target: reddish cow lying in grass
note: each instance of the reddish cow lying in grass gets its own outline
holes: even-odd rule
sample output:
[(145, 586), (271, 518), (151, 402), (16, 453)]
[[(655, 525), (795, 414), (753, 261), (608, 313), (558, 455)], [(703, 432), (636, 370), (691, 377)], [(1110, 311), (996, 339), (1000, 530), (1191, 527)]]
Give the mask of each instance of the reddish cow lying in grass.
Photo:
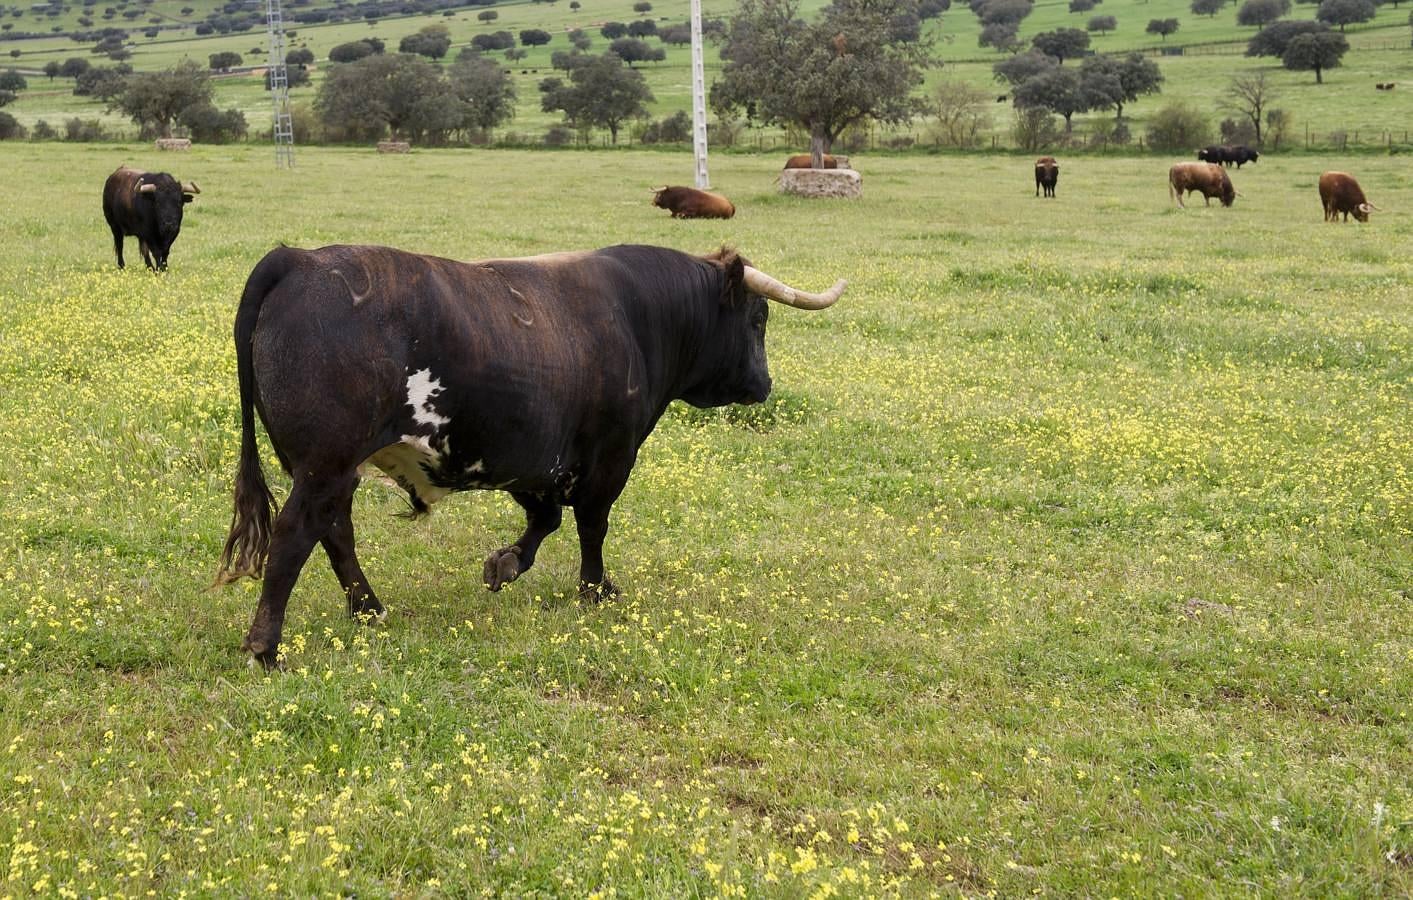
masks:
[(669, 210), (673, 218), (714, 218), (729, 219), (733, 217), (735, 212), (734, 205), (726, 198), (718, 194), (682, 186), (666, 186), (655, 190), (653, 206)]

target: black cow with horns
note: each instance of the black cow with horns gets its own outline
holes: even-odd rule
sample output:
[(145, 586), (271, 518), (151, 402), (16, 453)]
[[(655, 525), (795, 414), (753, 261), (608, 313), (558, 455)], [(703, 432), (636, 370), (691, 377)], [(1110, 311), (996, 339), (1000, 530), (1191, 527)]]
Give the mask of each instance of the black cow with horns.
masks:
[(185, 204), (192, 202), (199, 189), (194, 182), (181, 183), (168, 173), (152, 173), (121, 165), (105, 182), (102, 201), (104, 215), (113, 236), (118, 266), (124, 269), (123, 243), (126, 235), (137, 236), (144, 261), (149, 269), (165, 271), (171, 248), (180, 231)]
[[(256, 265), (245, 286), (234, 324), (243, 431), (231, 522), (217, 583), (264, 576), (259, 605), (243, 647), (268, 666), (276, 661), (288, 596), (314, 545), (322, 543), (345, 593), (350, 615), (384, 613), (356, 558), (350, 504), (364, 462), (381, 469), (407, 492), (415, 514), (452, 492), (473, 489), (507, 490), (527, 513), (523, 535), (484, 560), (484, 582), (493, 592), (531, 568), (543, 539), (560, 526), (563, 505), (574, 509), (581, 547), (580, 596), (592, 599), (613, 597), (617, 590), (605, 575), (602, 551), (611, 506), (624, 488), (640, 447), (674, 398), (702, 407), (765, 401), (771, 388), (764, 342), (769, 299), (810, 311), (831, 306), (845, 290), (842, 279), (823, 295), (798, 291), (757, 270), (730, 249), (701, 257), (652, 246), (619, 246), (593, 251), (466, 263), (375, 246), (333, 246), (315, 250), (275, 249)], [(293, 488), (278, 516), (259, 461), (254, 418), (257, 411)]]

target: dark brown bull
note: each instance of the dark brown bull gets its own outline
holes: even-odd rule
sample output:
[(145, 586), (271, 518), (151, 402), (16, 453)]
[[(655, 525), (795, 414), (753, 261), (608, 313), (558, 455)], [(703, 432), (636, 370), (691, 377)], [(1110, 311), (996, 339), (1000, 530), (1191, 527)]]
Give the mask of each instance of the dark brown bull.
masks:
[(1224, 207), (1231, 207), (1237, 194), (1229, 176), (1221, 165), (1204, 162), (1184, 162), (1175, 164), (1169, 170), (1169, 185), (1170, 197), (1175, 199), (1179, 207), (1185, 207), (1183, 195), (1197, 190), (1204, 196), (1204, 204), (1210, 206), (1211, 197), (1218, 197)]
[[(783, 168), (788, 169), (812, 169), (812, 155), (807, 153), (794, 155), (788, 158)], [(839, 161), (835, 156), (824, 154), (821, 161), (821, 169), (832, 169), (839, 168)]]
[(1334, 171), (1327, 171), (1320, 176), (1318, 187), (1326, 221), (1339, 221), (1341, 213), (1345, 222), (1351, 214), (1360, 222), (1368, 222), (1370, 211), (1380, 209), (1368, 202), (1362, 189), (1354, 177), (1346, 173)]
[(666, 186), (654, 190), (653, 205), (670, 211), (673, 218), (712, 218), (729, 219), (734, 216), (735, 206), (726, 198), (718, 194), (684, 186)]
[(1036, 195), (1039, 197), (1043, 188), (1045, 198), (1055, 198), (1055, 190), (1058, 178), (1058, 163), (1053, 157), (1045, 156), (1036, 160), (1035, 167)]
[[(794, 290), (727, 250), (700, 257), (661, 247), (620, 246), (594, 251), (466, 263), (373, 246), (337, 246), (308, 251), (280, 247), (266, 255), (250, 274), (237, 310), (234, 329), (242, 432), (232, 520), (217, 582), (264, 574), (259, 604), (244, 646), (267, 666), (276, 660), (288, 597), (310, 552), (322, 543), (353, 614), (382, 615), (383, 609), (356, 557), (350, 506), (364, 465), (377, 466), (405, 491), (416, 514), (457, 490), (507, 490), (525, 511), (526, 529), (515, 541), (485, 558), (482, 580), (494, 592), (531, 568), (542, 541), (560, 527), (564, 505), (575, 512), (581, 553), (579, 594), (586, 599), (610, 598), (616, 590), (605, 574), (603, 549), (611, 508), (626, 484), (642, 445), (673, 399), (701, 407), (763, 402), (771, 390), (765, 344), (769, 299), (801, 309), (821, 310), (839, 299), (845, 282), (820, 295)], [(256, 444), (256, 414), (293, 486), (277, 517)]]
[(179, 233), (182, 221), (184, 205), (191, 202), (200, 189), (193, 183), (180, 183), (168, 173), (150, 173), (122, 165), (109, 176), (104, 185), (102, 201), (104, 215), (113, 236), (118, 265), (124, 267), (123, 245), (126, 234), (138, 237), (140, 250), (148, 269), (165, 270), (171, 247)]

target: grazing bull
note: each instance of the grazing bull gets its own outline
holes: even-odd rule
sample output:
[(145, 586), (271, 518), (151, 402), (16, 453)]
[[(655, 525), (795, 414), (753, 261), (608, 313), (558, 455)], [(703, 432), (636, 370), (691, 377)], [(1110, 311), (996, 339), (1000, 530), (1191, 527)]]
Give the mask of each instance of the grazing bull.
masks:
[(1039, 197), (1043, 188), (1045, 198), (1054, 198), (1058, 177), (1058, 163), (1053, 157), (1045, 156), (1036, 160), (1035, 167), (1036, 195)]
[(1196, 151), (1196, 157), (1198, 161), (1224, 165), (1229, 163), (1228, 154), (1228, 147), (1216, 145), (1212, 145)]
[(149, 173), (122, 165), (108, 177), (103, 190), (103, 209), (106, 221), (113, 235), (118, 267), (125, 268), (123, 245), (126, 234), (136, 236), (145, 262), (149, 269), (165, 271), (171, 247), (179, 234), (185, 204), (190, 203), (200, 191), (194, 182), (180, 183), (167, 173)]
[[(793, 155), (788, 158), (783, 168), (788, 169), (813, 169), (811, 153)], [(839, 159), (832, 155), (824, 154), (821, 158), (821, 169), (833, 169), (841, 167)]]
[(1345, 222), (1352, 213), (1357, 222), (1368, 222), (1370, 211), (1380, 211), (1379, 208), (1368, 202), (1362, 189), (1354, 177), (1346, 173), (1334, 171), (1326, 171), (1319, 177), (1318, 187), (1326, 221), (1339, 221), (1341, 213)]
[(1260, 155), (1259, 152), (1243, 145), (1236, 146), (1227, 148), (1227, 164), (1235, 163), (1239, 170), (1243, 164), (1249, 162), (1253, 163), (1257, 162)]
[[(352, 613), (381, 616), (383, 609), (356, 557), (350, 504), (364, 463), (378, 467), (407, 492), (415, 515), (453, 491), (504, 489), (525, 509), (527, 526), (518, 540), (486, 557), (482, 578), (493, 592), (531, 568), (542, 540), (560, 526), (563, 505), (574, 509), (581, 549), (579, 593), (586, 600), (613, 597), (617, 590), (605, 575), (602, 550), (611, 507), (626, 484), (640, 447), (674, 398), (699, 407), (763, 402), (772, 388), (764, 349), (768, 299), (803, 309), (824, 309), (840, 298), (843, 280), (822, 295), (797, 291), (766, 275), (729, 249), (701, 257), (652, 246), (617, 246), (595, 251), (466, 263), (374, 246), (332, 246), (316, 250), (274, 249), (257, 264), (246, 283), (234, 324), (242, 430), (232, 521), (217, 582), (264, 574), (262, 593), (244, 647), (267, 666), (276, 660), (288, 596), (312, 548), (322, 542)], [(260, 464), (254, 417), (257, 412), (293, 488), (278, 516)]]
[(1211, 197), (1219, 197), (1224, 207), (1230, 207), (1234, 201), (1236, 194), (1234, 187), (1223, 166), (1204, 162), (1184, 162), (1175, 164), (1170, 168), (1169, 177), (1170, 196), (1176, 200), (1178, 206), (1185, 208), (1182, 195), (1195, 191), (1200, 191), (1204, 197), (1204, 204), (1210, 206)]
[(729, 219), (733, 217), (735, 212), (734, 206), (725, 196), (684, 186), (665, 186), (654, 190), (653, 205), (670, 211), (673, 218), (714, 218)]

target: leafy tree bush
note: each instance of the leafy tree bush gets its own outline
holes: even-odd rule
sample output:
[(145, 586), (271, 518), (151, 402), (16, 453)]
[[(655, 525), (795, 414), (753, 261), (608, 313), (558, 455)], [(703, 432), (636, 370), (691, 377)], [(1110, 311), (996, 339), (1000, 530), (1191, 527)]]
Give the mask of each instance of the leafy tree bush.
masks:
[(656, 22), (650, 19), (636, 20), (628, 25), (628, 36), (638, 38), (653, 36), (657, 35), (657, 27)]
[(244, 59), (237, 53), (229, 51), (224, 51), (209, 55), (209, 68), (212, 70), (223, 71), (242, 64)]
[(1057, 146), (1063, 139), (1053, 114), (1043, 107), (1017, 107), (1012, 132), (1013, 138), (1021, 149), (1031, 153), (1036, 153)]
[(1337, 25), (1343, 33), (1347, 25), (1364, 22), (1373, 19), (1376, 13), (1376, 8), (1372, 0), (1322, 0), (1316, 13), (1317, 19), (1330, 25)]
[(691, 38), (691, 30), (689, 24), (678, 24), (664, 27), (658, 30), (657, 35), (662, 42), (676, 46), (684, 46), (690, 44)]
[(433, 24), (424, 27), (414, 34), (403, 37), (399, 45), (399, 52), (415, 54), (431, 59), (440, 59), (446, 55), (452, 43), (447, 25)]
[(1151, 19), (1146, 26), (1145, 32), (1149, 34), (1155, 34), (1159, 35), (1161, 39), (1165, 41), (1168, 35), (1176, 33), (1179, 29), (1181, 24), (1179, 20), (1175, 18), (1166, 18), (1164, 19)]
[(72, 142), (93, 142), (102, 141), (105, 136), (105, 131), (101, 122), (97, 120), (83, 120), (76, 117), (65, 120), (65, 139)]
[(625, 37), (612, 41), (609, 48), (609, 52), (619, 57), (631, 66), (634, 62), (653, 62), (665, 59), (665, 51), (660, 48), (651, 47), (645, 42), (639, 39)]
[(77, 78), (82, 75), (90, 69), (91, 65), (88, 60), (77, 57), (73, 57), (65, 60), (60, 69), (60, 75), (69, 78)]
[(645, 15), (653, 9), (652, 3), (645, 0), (639, 0), (635, 2), (632, 7), (635, 12), (641, 15)]
[(505, 50), (514, 47), (515, 43), (514, 35), (510, 31), (501, 30), (487, 34), (482, 34), (474, 36), (471, 42), (472, 48), (482, 52), (490, 52), (498, 50)]
[(1117, 20), (1115, 16), (1111, 15), (1092, 16), (1088, 21), (1086, 28), (1088, 31), (1102, 33), (1113, 31), (1117, 28)]
[(498, 12), (495, 10), (485, 10), (477, 13), (477, 20), (484, 22), (490, 22), (496, 20), (498, 17)]
[(981, 88), (959, 81), (947, 80), (942, 82), (934, 89), (931, 99), (931, 110), (937, 118), (936, 134), (938, 142), (946, 146), (956, 148), (969, 148), (977, 145), (981, 130), (990, 120), (991, 95)]
[(601, 26), (600, 31), (601, 35), (606, 38), (612, 40), (623, 37), (627, 35), (627, 26), (624, 22), (610, 21)]
[(1018, 38), (1018, 25), (1010, 22), (999, 22), (983, 26), (978, 37), (978, 45), (983, 47), (990, 46), (1000, 52), (1014, 52), (1019, 49), (1020, 45)]
[(51, 60), (44, 65), (43, 72), (51, 81), (60, 74), (62, 66), (57, 60)]
[(1092, 107), (1092, 98), (1085, 90), (1078, 72), (1073, 69), (1057, 68), (1038, 74), (1017, 85), (1011, 93), (1017, 107), (1040, 107), (1064, 117), (1066, 133), (1072, 131), (1072, 115)]
[(1204, 113), (1183, 101), (1173, 101), (1158, 110), (1151, 119), (1147, 132), (1147, 142), (1152, 149), (1164, 152), (1184, 152), (1210, 143), (1211, 125)]
[(1034, 35), (1031, 45), (1041, 52), (1054, 57), (1062, 64), (1066, 58), (1075, 58), (1083, 54), (1090, 44), (1090, 38), (1086, 32), (1076, 28), (1063, 28)]
[(463, 121), (466, 128), (484, 132), (503, 125), (514, 117), (517, 95), (513, 82), (499, 65), (475, 53), (463, 52), (447, 71), (451, 90), (463, 105)]
[(836, 0), (809, 24), (798, 17), (798, 0), (743, 0), (721, 50), (723, 71), (711, 90), (711, 103), (716, 110), (751, 109), (767, 122), (802, 127), (811, 134), (811, 153), (819, 157), (847, 127), (870, 121), (890, 123), (909, 121), (919, 106), (911, 95), (932, 59), (928, 40), (900, 40), (892, 24), (893, 7), (870, 0)]
[(1331, 29), (1323, 23), (1306, 20), (1286, 20), (1273, 23), (1259, 31), (1249, 39), (1245, 55), (1253, 57), (1267, 56), (1278, 57), (1282, 56), (1291, 39), (1301, 34), (1327, 32)]
[(692, 119), (685, 111), (678, 110), (675, 114), (648, 125), (643, 131), (640, 137), (641, 142), (645, 144), (672, 143), (689, 143), (692, 139)]
[(344, 63), (351, 63), (382, 52), (381, 48), (376, 48), (372, 41), (364, 39), (345, 43), (334, 46), (330, 51), (328, 57), (331, 62)]
[(245, 117), (237, 108), (230, 108), (223, 112), (208, 101), (187, 107), (178, 115), (178, 123), (187, 129), (193, 142), (222, 144), (242, 139), (247, 135), (248, 127)]
[(1005, 82), (1013, 86), (1019, 84), (1032, 77), (1057, 68), (1059, 64), (1056, 59), (1035, 49), (1031, 49), (993, 65), (993, 71), (997, 79)]
[(583, 51), (588, 50), (592, 44), (592, 38), (582, 29), (575, 29), (569, 32), (567, 36), (571, 46), (576, 50)]
[(1116, 110), (1116, 118), (1122, 118), (1124, 105), (1135, 101), (1141, 96), (1158, 93), (1164, 78), (1160, 69), (1154, 61), (1137, 52), (1132, 52), (1122, 56), (1097, 56), (1086, 58), (1080, 68), (1081, 82), (1091, 101), (1091, 109), (1113, 105)]
[(1091, 11), (1098, 5), (1097, 0), (1070, 0), (1068, 8), (1071, 13), (1081, 13)]
[(8, 113), (0, 112), (0, 140), (23, 140), (27, 134), (26, 130), (15, 117)]
[(210, 103), (213, 89), (207, 74), (196, 62), (187, 59), (166, 70), (131, 74), (125, 78), (122, 93), (114, 98), (114, 105), (140, 127), (143, 137), (170, 137), (172, 125), (182, 111), (191, 106), (201, 103)]
[(286, 53), (286, 63), (290, 66), (300, 66), (313, 64), (315, 61), (315, 56), (312, 50), (307, 48), (297, 48)]
[(1289, 0), (1245, 0), (1237, 14), (1237, 24), (1244, 26), (1256, 26), (1258, 30), (1275, 21), (1290, 11), (1291, 4)]
[(11, 69), (0, 74), (0, 90), (15, 92), (25, 90), (28, 86), (27, 80), (17, 70)]
[(551, 42), (551, 36), (549, 32), (541, 29), (526, 29), (519, 32), (519, 39), (522, 46), (540, 46), (545, 45)]
[(1349, 49), (1348, 41), (1340, 34), (1332, 32), (1324, 33), (1309, 33), (1296, 36), (1290, 41), (1281, 57), (1282, 63), (1285, 68), (1295, 71), (1315, 71), (1317, 84), (1323, 83), (1322, 76), (1323, 70), (1338, 67), (1341, 63), (1342, 57)]
[(41, 119), (36, 122), (32, 132), (32, 139), (36, 141), (53, 141), (58, 139), (58, 132), (45, 120)]
[(569, 85), (556, 77), (543, 80), (539, 86), (542, 96), (541, 109), (546, 112), (562, 111), (569, 126), (577, 128), (601, 127), (610, 130), (612, 142), (616, 144), (619, 132), (626, 121), (646, 115), (645, 104), (655, 99), (640, 73), (624, 65), (620, 57), (610, 52), (601, 56), (589, 57), (569, 70)]

